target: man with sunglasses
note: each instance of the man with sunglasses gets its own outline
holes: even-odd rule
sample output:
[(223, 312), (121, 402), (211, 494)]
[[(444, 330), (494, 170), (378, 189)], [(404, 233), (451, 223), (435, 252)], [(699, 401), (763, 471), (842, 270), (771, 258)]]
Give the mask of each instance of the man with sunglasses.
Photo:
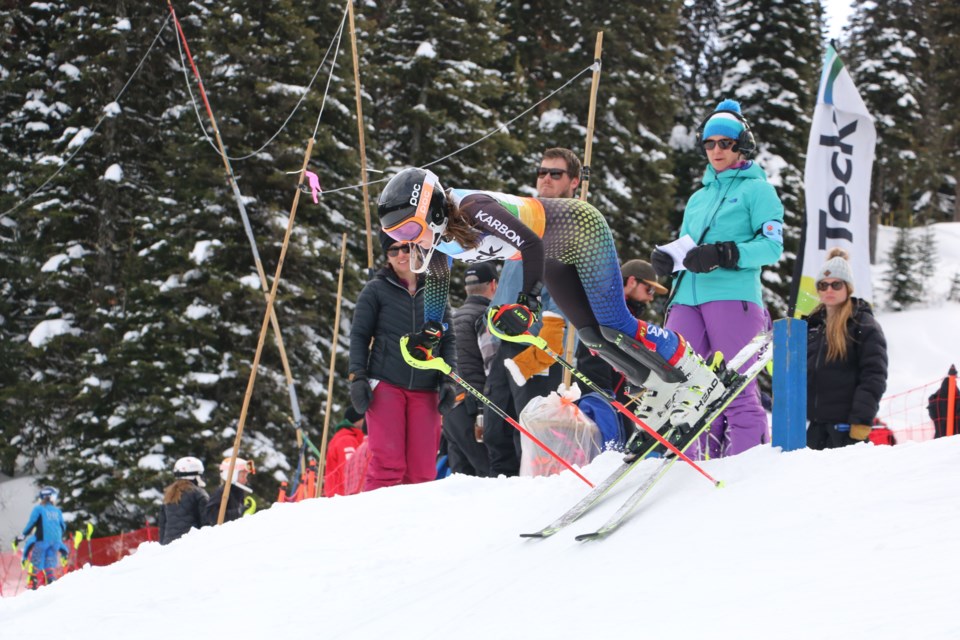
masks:
[[(753, 134), (736, 100), (723, 100), (698, 128), (697, 142), (707, 162), (702, 181), (703, 187), (691, 196), (685, 209), (679, 235), (696, 240), (697, 246), (689, 251), (680, 264), (659, 248), (652, 253), (651, 262), (659, 275), (670, 275), (679, 271), (664, 326), (683, 335), (696, 352), (705, 357), (718, 351), (729, 357), (735, 354), (755, 335), (768, 326), (768, 315), (764, 307), (760, 268), (777, 263), (782, 253), (783, 205), (761, 167), (749, 159), (757, 149)], [(754, 381), (730, 405), (699, 444), (700, 454), (704, 454), (708, 444), (710, 457), (737, 454), (767, 441), (768, 421), (761, 404), (757, 385)], [(654, 391), (650, 398), (655, 403), (663, 398)], [(689, 453), (698, 454), (696, 445)]]
[[(501, 342), (492, 360), (485, 391), (493, 402), (507, 411), (515, 420), (533, 398), (547, 395), (556, 390), (562, 380), (562, 368), (537, 347)], [(549, 148), (543, 152), (541, 160), (536, 169), (537, 198), (573, 198), (580, 182), (581, 162), (572, 150), (564, 148)], [(492, 475), (516, 475), (519, 471), (521, 448), (519, 433), (492, 410), (486, 408), (483, 417), (485, 426), (484, 441), (490, 454)], [(534, 321), (529, 330), (530, 334), (542, 336), (554, 351), (562, 353), (566, 320), (544, 285), (540, 293), (540, 300), (543, 311), (541, 318)], [(520, 260), (507, 260), (501, 272), (499, 288), (491, 304), (497, 307), (515, 302), (523, 287), (523, 266)]]

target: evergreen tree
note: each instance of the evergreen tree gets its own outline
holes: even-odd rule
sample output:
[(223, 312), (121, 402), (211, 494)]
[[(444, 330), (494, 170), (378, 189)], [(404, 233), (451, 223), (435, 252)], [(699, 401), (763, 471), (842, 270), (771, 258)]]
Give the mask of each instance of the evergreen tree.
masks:
[(920, 301), (919, 290), (919, 284), (916, 279), (917, 258), (914, 252), (914, 246), (911, 240), (909, 229), (899, 228), (897, 239), (887, 259), (888, 268), (885, 274), (884, 280), (888, 294), (887, 307), (894, 311), (903, 311), (913, 304)]
[(915, 270), (919, 278), (920, 297), (925, 297), (930, 290), (931, 281), (936, 273), (937, 257), (937, 241), (932, 224), (926, 224), (922, 229), (921, 233), (917, 234), (912, 252), (916, 260)]
[(930, 90), (920, 72), (918, 57), (926, 46), (913, 0), (893, 0), (881, 6), (873, 3), (859, 3), (851, 17), (849, 35), (849, 51), (841, 52), (864, 101), (874, 119), (877, 131), (877, 142), (872, 181), (872, 208), (878, 209), (885, 223), (900, 226), (914, 224), (914, 206), (926, 169), (919, 159), (919, 151), (922, 141), (916, 134), (922, 126), (922, 112), (919, 97)]

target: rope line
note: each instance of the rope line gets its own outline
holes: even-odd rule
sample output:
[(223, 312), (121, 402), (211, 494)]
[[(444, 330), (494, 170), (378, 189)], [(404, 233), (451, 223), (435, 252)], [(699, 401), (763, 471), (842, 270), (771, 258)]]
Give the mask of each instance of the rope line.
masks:
[[(38, 187), (14, 206), (0, 214), (0, 216), (5, 216), (20, 208), (40, 192), (67, 167), (70, 162), (83, 148), (88, 140), (93, 137), (101, 125), (108, 117), (112, 117), (112, 113), (104, 113), (85, 139), (79, 145), (62, 163), (59, 168)], [(153, 49), (170, 20), (171, 16), (167, 15), (148, 49), (114, 100), (108, 104), (118, 103), (120, 99), (139, 72), (150, 53)]]
[[(476, 145), (509, 126), (532, 111), (537, 107), (565, 89), (585, 73), (594, 71), (597, 63), (592, 63), (591, 65), (578, 72), (562, 85), (516, 116), (493, 129), (478, 139), (462, 147), (447, 155), (421, 166), (420, 168), (427, 168), (459, 154)], [(390, 178), (382, 178), (378, 180), (355, 184), (334, 189), (324, 190), (323, 195), (342, 191), (352, 190), (388, 181)]]
[[(336, 41), (336, 48), (331, 63), (331, 67), (317, 119), (312, 138), (315, 140), (326, 101), (335, 70), (336, 62), (339, 52), (343, 31), (348, 14), (350, 0), (348, 0), (343, 17), (342, 17), (339, 29), (335, 39)], [(324, 60), (327, 60), (325, 55)]]
[[(315, 81), (326, 62), (335, 41), (339, 50), (339, 40), (342, 33), (347, 13), (345, 8), (344, 16), (341, 21), (338, 33), (333, 38), (316, 70), (295, 106), (276, 132), (256, 150), (238, 157), (226, 156), (231, 161), (242, 161), (250, 158), (260, 153), (268, 146), (282, 133), (305, 100), (310, 92)], [(219, 158), (221, 154), (214, 141), (210, 138), (199, 110), (196, 98), (192, 90), (183, 51), (180, 40), (177, 38), (177, 46), (186, 87), (191, 99), (191, 102), (201, 130), (207, 142), (216, 152)]]

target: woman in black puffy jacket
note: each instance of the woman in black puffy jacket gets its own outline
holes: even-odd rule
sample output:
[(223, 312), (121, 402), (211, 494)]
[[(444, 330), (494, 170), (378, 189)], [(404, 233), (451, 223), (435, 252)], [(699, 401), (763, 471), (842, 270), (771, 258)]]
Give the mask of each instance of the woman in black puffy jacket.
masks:
[(886, 388), (888, 359), (884, 334), (868, 303), (853, 296), (853, 278), (846, 251), (833, 248), (815, 280), (820, 302), (808, 318), (807, 411), (808, 420), (807, 447), (817, 450), (840, 447), (867, 440), (883, 394)]
[(174, 466), (174, 473), (177, 479), (165, 489), (161, 511), (159, 517), (159, 535), (161, 544), (166, 545), (187, 533), (190, 529), (203, 527), (205, 523), (204, 510), (209, 495), (201, 488), (205, 486), (202, 476), (204, 469), (202, 462), (194, 457), (185, 457), (177, 460)]

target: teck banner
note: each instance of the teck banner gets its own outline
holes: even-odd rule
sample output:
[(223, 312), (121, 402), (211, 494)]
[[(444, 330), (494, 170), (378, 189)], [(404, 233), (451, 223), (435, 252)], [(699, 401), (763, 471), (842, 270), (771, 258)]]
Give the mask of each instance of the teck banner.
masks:
[(853, 270), (855, 295), (869, 302), (873, 300), (869, 256), (869, 204), (870, 182), (876, 139), (875, 124), (834, 47), (828, 46), (809, 139), (805, 169), (806, 224), (804, 245), (801, 249), (801, 276), (794, 290), (795, 317), (806, 315), (819, 303), (814, 281), (829, 249), (839, 246), (848, 252)]

